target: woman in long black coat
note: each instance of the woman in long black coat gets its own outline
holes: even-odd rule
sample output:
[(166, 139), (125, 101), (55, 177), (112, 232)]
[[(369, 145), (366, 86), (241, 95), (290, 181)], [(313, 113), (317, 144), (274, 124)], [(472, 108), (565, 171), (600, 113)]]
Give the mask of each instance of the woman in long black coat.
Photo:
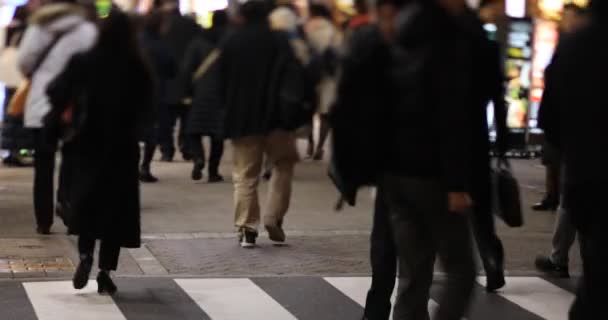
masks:
[[(93, 263), (93, 254), (96, 240), (101, 240), (99, 263), (100, 272), (97, 278), (99, 293), (113, 294), (117, 290), (109, 275), (111, 270), (116, 270), (121, 247), (140, 247), (140, 199), (138, 175), (139, 146), (138, 142), (151, 108), (150, 97), (154, 87), (150, 72), (140, 53), (134, 27), (126, 14), (113, 12), (101, 24), (98, 42), (89, 52), (74, 56), (63, 73), (50, 85), (47, 93), (54, 108), (47, 119), (47, 128), (57, 124), (58, 119), (62, 119), (74, 133), (72, 137), (66, 144), (69, 148), (68, 156), (74, 169), (69, 178), (71, 187), (67, 197), (72, 209), (73, 214), (69, 222), (70, 233), (79, 235), (78, 244), (81, 259), (73, 280), (74, 288), (80, 289), (86, 286)], [(73, 106), (71, 121), (65, 115), (68, 106)]]

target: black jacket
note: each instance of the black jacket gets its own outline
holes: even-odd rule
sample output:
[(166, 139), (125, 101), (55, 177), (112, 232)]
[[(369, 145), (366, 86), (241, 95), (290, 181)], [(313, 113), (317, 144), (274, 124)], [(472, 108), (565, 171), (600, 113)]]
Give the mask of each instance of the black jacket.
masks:
[(221, 137), (223, 133), (224, 115), (224, 109), (221, 102), (219, 78), (219, 66), (217, 62), (212, 64), (206, 72), (201, 76), (195, 79), (193, 78), (197, 70), (215, 48), (212, 44), (201, 39), (195, 39), (188, 50), (183, 64), (181, 69), (180, 81), (183, 85), (184, 92), (183, 96), (193, 99), (186, 126), (186, 132), (189, 134), (197, 134), (216, 137)]
[[(192, 19), (182, 16), (178, 10), (171, 12), (168, 18), (169, 22), (168, 30), (163, 37), (171, 51), (172, 56), (180, 63), (182, 62), (186, 54), (187, 49), (193, 40), (198, 37), (203, 37), (203, 29)], [(175, 76), (168, 84), (168, 96), (167, 98), (170, 104), (175, 105), (179, 105), (180, 103), (181, 84)]]
[(266, 23), (246, 25), (235, 29), (226, 39), (221, 46), (221, 55), (219, 59), (221, 94), (226, 112), (224, 133), (227, 139), (234, 139), (249, 136), (262, 136), (282, 127), (280, 109), (275, 98), (276, 92), (270, 89), (278, 87), (272, 81), (276, 81), (275, 72), (276, 63), (281, 55), (294, 55), (286, 35), (272, 31)]
[(344, 197), (351, 205), (355, 204), (357, 189), (362, 186), (375, 184), (383, 165), (383, 155), (388, 147), (383, 144), (388, 137), (385, 125), (387, 117), (386, 113), (393, 101), (393, 93), (389, 71), (391, 58), (389, 45), (385, 42), (376, 26), (366, 26), (354, 31), (351, 38), (350, 45), (341, 65), (342, 73), (339, 82), (337, 100), (329, 115), (332, 129), (332, 159), (330, 175)]
[(387, 151), (384, 155), (385, 161), (385, 173), (425, 179), (435, 179), (441, 182), (448, 191), (470, 191), (471, 153), (471, 105), (472, 71), (470, 43), (462, 29), (448, 13), (433, 4), (413, 4), (405, 7), (402, 16), (408, 16), (399, 26), (397, 44), (393, 51), (393, 64), (392, 79), (396, 86), (397, 100), (389, 112), (386, 125), (391, 130), (387, 137)]
[(596, 19), (589, 27), (561, 39), (553, 59), (546, 71), (546, 86), (540, 111), (540, 123), (547, 141), (558, 148), (562, 153), (565, 164), (565, 182), (570, 185), (608, 184), (608, 173), (605, 169), (608, 158), (608, 141), (605, 137), (606, 131), (606, 119), (608, 119), (608, 108), (605, 95), (605, 78), (608, 73), (608, 48), (605, 44), (605, 38), (608, 33), (608, 26)]

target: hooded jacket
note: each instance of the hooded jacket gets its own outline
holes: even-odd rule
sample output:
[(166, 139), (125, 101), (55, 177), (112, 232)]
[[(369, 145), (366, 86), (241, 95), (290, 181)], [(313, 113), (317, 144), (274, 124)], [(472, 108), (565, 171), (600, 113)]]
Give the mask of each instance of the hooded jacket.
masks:
[(41, 128), (43, 124), (43, 119), (50, 110), (50, 103), (45, 92), (49, 83), (64, 69), (68, 61), (74, 54), (86, 51), (92, 47), (97, 37), (97, 30), (95, 25), (87, 20), (85, 12), (80, 7), (69, 4), (52, 4), (43, 7), (34, 14), (25, 33), (19, 48), (18, 61), (19, 67), (22, 73), (31, 77), (32, 85), (26, 102), (24, 120), (26, 128)]

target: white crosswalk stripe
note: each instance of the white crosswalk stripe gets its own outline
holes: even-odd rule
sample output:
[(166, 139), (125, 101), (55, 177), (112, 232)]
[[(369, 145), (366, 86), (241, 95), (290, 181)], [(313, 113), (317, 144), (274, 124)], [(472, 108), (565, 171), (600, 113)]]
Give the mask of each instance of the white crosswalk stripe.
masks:
[(37, 316), (39, 320), (126, 320), (126, 319), (113, 301), (111, 297), (98, 295), (93, 285), (78, 291), (72, 288), (72, 283), (69, 281), (61, 281), (59, 282), (32, 282), (24, 283), (24, 287)]
[[(513, 277), (508, 279), (507, 284), (499, 294), (510, 301), (535, 314), (546, 319), (555, 320), (568, 320), (568, 312), (575, 298), (573, 294), (558, 287), (540, 278), (534, 277)], [(484, 283), (486, 278), (480, 277), (477, 282)]]
[(243, 319), (256, 320), (281, 319), (288, 320), (297, 319), (292, 315), (271, 297), (258, 287), (249, 279), (182, 279), (176, 281), (181, 288), (213, 319), (232, 320), (239, 320)]
[[(84, 290), (74, 290), (70, 281), (22, 282), (0, 282), (0, 319), (5, 320), (97, 320), (150, 320), (173, 319), (188, 320), (192, 319), (233, 320), (239, 319), (262, 320), (296, 320), (339, 319), (340, 312), (348, 311), (351, 316), (362, 314), (371, 280), (367, 277), (302, 278), (294, 282), (291, 278), (276, 277), (263, 280), (243, 278), (221, 279), (198, 279), (139, 278), (117, 279), (119, 294), (114, 297), (97, 295), (95, 280)], [(551, 320), (566, 320), (568, 311), (574, 299), (573, 294), (541, 278), (535, 277), (508, 277), (506, 287), (497, 295), (487, 295), (482, 289), (476, 295), (482, 299), (477, 299), (469, 320), (487, 320), (489, 316), (499, 320), (505, 319), (530, 320), (546, 319)], [(428, 306), (431, 315), (437, 310), (438, 304), (431, 299)], [(317, 303), (324, 297), (331, 297), (330, 303)], [(319, 305), (318, 310), (308, 308), (306, 303)], [(570, 285), (557, 280), (556, 284), (572, 289)], [(478, 283), (485, 284), (485, 278), (479, 278)], [(494, 312), (499, 305), (501, 315)]]

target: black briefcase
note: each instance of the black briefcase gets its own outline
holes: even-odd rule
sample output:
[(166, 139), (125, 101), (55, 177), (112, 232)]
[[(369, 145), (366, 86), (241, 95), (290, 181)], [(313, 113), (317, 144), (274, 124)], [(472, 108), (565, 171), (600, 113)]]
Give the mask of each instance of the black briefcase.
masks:
[(492, 180), (494, 211), (495, 215), (499, 216), (509, 227), (521, 227), (524, 223), (519, 184), (513, 174), (509, 162), (505, 159), (498, 159), (495, 166), (492, 169)]

